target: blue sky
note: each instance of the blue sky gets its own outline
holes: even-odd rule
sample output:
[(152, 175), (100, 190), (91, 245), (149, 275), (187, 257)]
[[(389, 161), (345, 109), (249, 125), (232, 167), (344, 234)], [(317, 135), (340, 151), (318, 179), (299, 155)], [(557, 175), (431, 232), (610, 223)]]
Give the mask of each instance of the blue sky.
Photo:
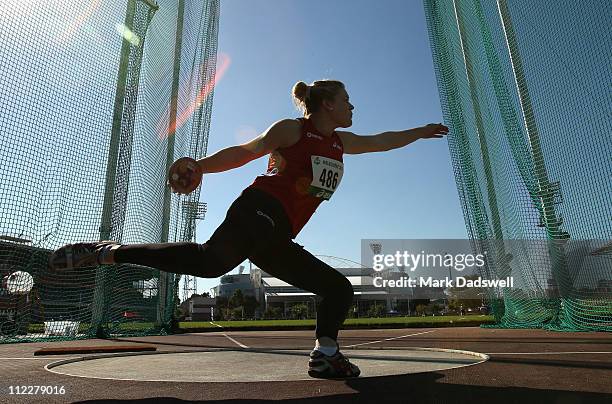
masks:
[[(301, 116), (292, 103), (291, 88), (299, 79), (308, 83), (318, 79), (329, 78), (343, 81), (355, 107), (351, 132), (366, 135), (392, 130), (402, 130), (442, 121), (422, 1), (385, 0), (374, 6), (371, 1), (273, 0), (222, 0), (219, 33), (219, 52), (229, 56), (230, 66), (215, 87), (208, 153), (250, 140), (279, 119)], [(330, 201), (322, 204), (296, 240), (314, 254), (328, 255), (360, 261), (360, 239), (467, 238), (456, 188), (446, 139), (419, 140), (404, 148), (382, 153), (345, 156), (345, 173), (339, 188)], [(222, 220), (230, 204), (267, 166), (267, 156), (234, 170), (205, 176), (200, 199), (208, 204), (207, 217), (197, 226), (197, 242), (205, 242)], [(198, 292), (207, 291), (218, 283), (217, 279), (206, 280), (199, 278)]]

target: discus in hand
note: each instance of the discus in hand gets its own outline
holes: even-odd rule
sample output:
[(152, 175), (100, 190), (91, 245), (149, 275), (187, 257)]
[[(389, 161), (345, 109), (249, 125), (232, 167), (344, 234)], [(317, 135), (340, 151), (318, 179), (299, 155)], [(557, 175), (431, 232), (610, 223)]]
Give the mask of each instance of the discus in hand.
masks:
[(169, 169), (168, 182), (173, 192), (181, 194), (188, 194), (192, 192), (197, 188), (201, 181), (202, 177), (201, 169), (196, 160), (189, 157), (184, 157), (175, 161)]

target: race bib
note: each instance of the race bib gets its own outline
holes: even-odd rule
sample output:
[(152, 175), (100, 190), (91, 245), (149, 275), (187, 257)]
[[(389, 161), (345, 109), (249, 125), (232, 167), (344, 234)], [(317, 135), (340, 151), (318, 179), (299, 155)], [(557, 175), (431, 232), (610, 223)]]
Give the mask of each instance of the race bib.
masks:
[(311, 195), (325, 200), (329, 200), (340, 183), (343, 175), (343, 163), (334, 159), (320, 156), (311, 156), (312, 174), (313, 179), (309, 187), (308, 192)]

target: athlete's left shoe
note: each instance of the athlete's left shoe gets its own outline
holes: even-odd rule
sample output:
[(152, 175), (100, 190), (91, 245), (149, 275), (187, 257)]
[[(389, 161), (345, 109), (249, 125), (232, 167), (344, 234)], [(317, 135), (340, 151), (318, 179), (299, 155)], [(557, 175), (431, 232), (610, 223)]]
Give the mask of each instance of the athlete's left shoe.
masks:
[(56, 270), (60, 270), (64, 269), (69, 270), (82, 267), (93, 267), (105, 264), (102, 255), (112, 249), (118, 248), (120, 244), (113, 241), (99, 241), (101, 242), (68, 244), (56, 250), (49, 259), (49, 265)]

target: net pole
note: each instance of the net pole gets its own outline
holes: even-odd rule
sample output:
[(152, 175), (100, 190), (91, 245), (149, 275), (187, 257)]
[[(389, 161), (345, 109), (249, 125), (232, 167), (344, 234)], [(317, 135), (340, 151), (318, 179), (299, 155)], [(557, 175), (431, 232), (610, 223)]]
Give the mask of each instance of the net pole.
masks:
[[(444, 112), (445, 118), (450, 124), (452, 131), (449, 141), (449, 146), (453, 162), (453, 170), (462, 205), (468, 233), (472, 241), (472, 247), (475, 252), (482, 252), (491, 233), (487, 216), (474, 165), (474, 161), (467, 137), (465, 119), (460, 98), (460, 92), (451, 61), (451, 52), (448, 45), (452, 42), (445, 29), (447, 25), (443, 20), (440, 4), (434, 0), (425, 0), (424, 4), (430, 32), (430, 41), (436, 69), (436, 75)], [(504, 311), (501, 296), (497, 293), (491, 293), (490, 298), (496, 322), (501, 323)], [(484, 273), (489, 279), (493, 273), (494, 263), (488, 255), (485, 260)]]
[[(128, 74), (130, 47), (130, 42), (123, 37), (122, 42), (118, 75), (115, 97), (111, 135), (108, 157), (104, 197), (100, 230), (100, 240), (109, 240), (112, 229), (112, 211), (113, 207), (119, 148), (126, 89), (126, 82)], [(92, 305), (91, 329), (97, 337), (104, 338), (106, 333), (103, 329), (105, 306), (105, 270), (99, 267), (96, 270), (94, 295)], [(127, 29), (132, 30), (136, 7), (136, 0), (128, 0), (124, 24)]]
[(530, 150), (534, 163), (535, 173), (539, 190), (538, 195), (547, 230), (551, 239), (559, 239), (562, 235), (567, 239), (569, 235), (560, 231), (561, 221), (556, 214), (553, 202), (556, 188), (549, 180), (543, 154), (540, 143), (539, 134), (524, 72), (523, 65), (506, 0), (497, 0), (498, 7), (505, 39), (509, 53), (512, 70), (519, 97), (522, 115), (529, 141)]
[[(537, 199), (540, 203), (538, 207), (546, 229), (547, 236), (552, 242), (549, 249), (553, 267), (553, 272), (559, 279), (559, 284), (562, 298), (567, 297), (571, 288), (571, 281), (567, 269), (564, 247), (565, 242), (569, 239), (570, 235), (561, 229), (562, 221), (555, 212), (554, 197), (559, 191), (558, 185), (552, 184), (549, 179), (543, 153), (541, 147), (539, 134), (523, 68), (523, 64), (510, 14), (506, 0), (498, 0), (497, 3), (505, 40), (508, 49), (512, 71), (519, 97), (519, 100), (529, 144), (529, 151), (533, 158), (537, 187)], [(562, 308), (558, 305), (557, 312)]]
[[(178, 4), (174, 56), (173, 77), (170, 104), (170, 113), (167, 139), (166, 174), (174, 161), (175, 136), (176, 130), (178, 98), (180, 74), (180, 63), (183, 37), (184, 15), (185, 4), (183, 0), (179, 0)], [(161, 327), (168, 321), (167, 316), (167, 300), (169, 293), (168, 287), (172, 285), (170, 281), (171, 274), (160, 270), (158, 288), (158, 298), (157, 325)], [(169, 234), (171, 207), (171, 193), (170, 188), (166, 186), (164, 190), (162, 236), (161, 242), (169, 242)]]
[(453, 0), (453, 5), (456, 23), (459, 36), (459, 41), (463, 58), (466, 76), (470, 94), (470, 98), (474, 112), (475, 118), (477, 136), (480, 148), (480, 153), (483, 164), (485, 177), (487, 198), (491, 215), (493, 235), (496, 241), (494, 244), (497, 261), (498, 273), (500, 277), (506, 277), (510, 275), (511, 271), (509, 264), (509, 256), (506, 252), (504, 246), (504, 238), (501, 223), (494, 182), (489, 150), (485, 134), (485, 130), (478, 95), (477, 85), (474, 76), (472, 62), (470, 45), (465, 33), (465, 26), (463, 12), (461, 7), (457, 7), (457, 0)]
[(509, 98), (509, 90), (503, 76), (501, 62), (493, 45), (493, 40), (490, 29), (486, 21), (483, 8), (480, 0), (473, 0), (476, 16), (478, 20), (483, 41), (489, 72), (493, 80), (492, 84), (496, 97), (498, 107), (501, 112), (505, 132), (514, 158), (521, 177), (533, 200), (537, 205), (537, 198), (535, 198), (533, 175), (534, 170), (530, 154), (519, 139), (522, 138), (520, 131), (518, 114), (512, 104)]
[[(531, 155), (528, 151), (521, 132), (518, 114), (516, 111), (509, 98), (510, 91), (503, 76), (501, 62), (493, 45), (493, 38), (485, 17), (483, 7), (480, 0), (473, 0), (473, 4), (483, 42), (484, 51), (486, 56), (488, 71), (491, 76), (494, 93), (498, 108), (500, 112), (507, 141), (510, 146), (512, 155), (519, 173), (532, 201), (534, 206), (538, 206), (538, 201), (534, 176), (534, 170)], [(538, 281), (536, 275), (532, 270), (527, 273), (532, 279), (534, 285), (538, 285)]]
[(465, 36), (464, 20), (462, 11), (458, 10), (455, 0), (453, 0), (453, 3), (462, 54), (464, 63), (466, 78), (467, 78), (471, 101), (475, 116), (476, 129), (484, 170), (489, 206), (491, 213), (491, 218), (494, 237), (499, 240), (503, 240), (503, 234), (500, 222), (499, 212), (489, 155), (482, 114), (480, 108), (476, 85), (473, 73), (472, 63), (470, 53), (469, 44)]

